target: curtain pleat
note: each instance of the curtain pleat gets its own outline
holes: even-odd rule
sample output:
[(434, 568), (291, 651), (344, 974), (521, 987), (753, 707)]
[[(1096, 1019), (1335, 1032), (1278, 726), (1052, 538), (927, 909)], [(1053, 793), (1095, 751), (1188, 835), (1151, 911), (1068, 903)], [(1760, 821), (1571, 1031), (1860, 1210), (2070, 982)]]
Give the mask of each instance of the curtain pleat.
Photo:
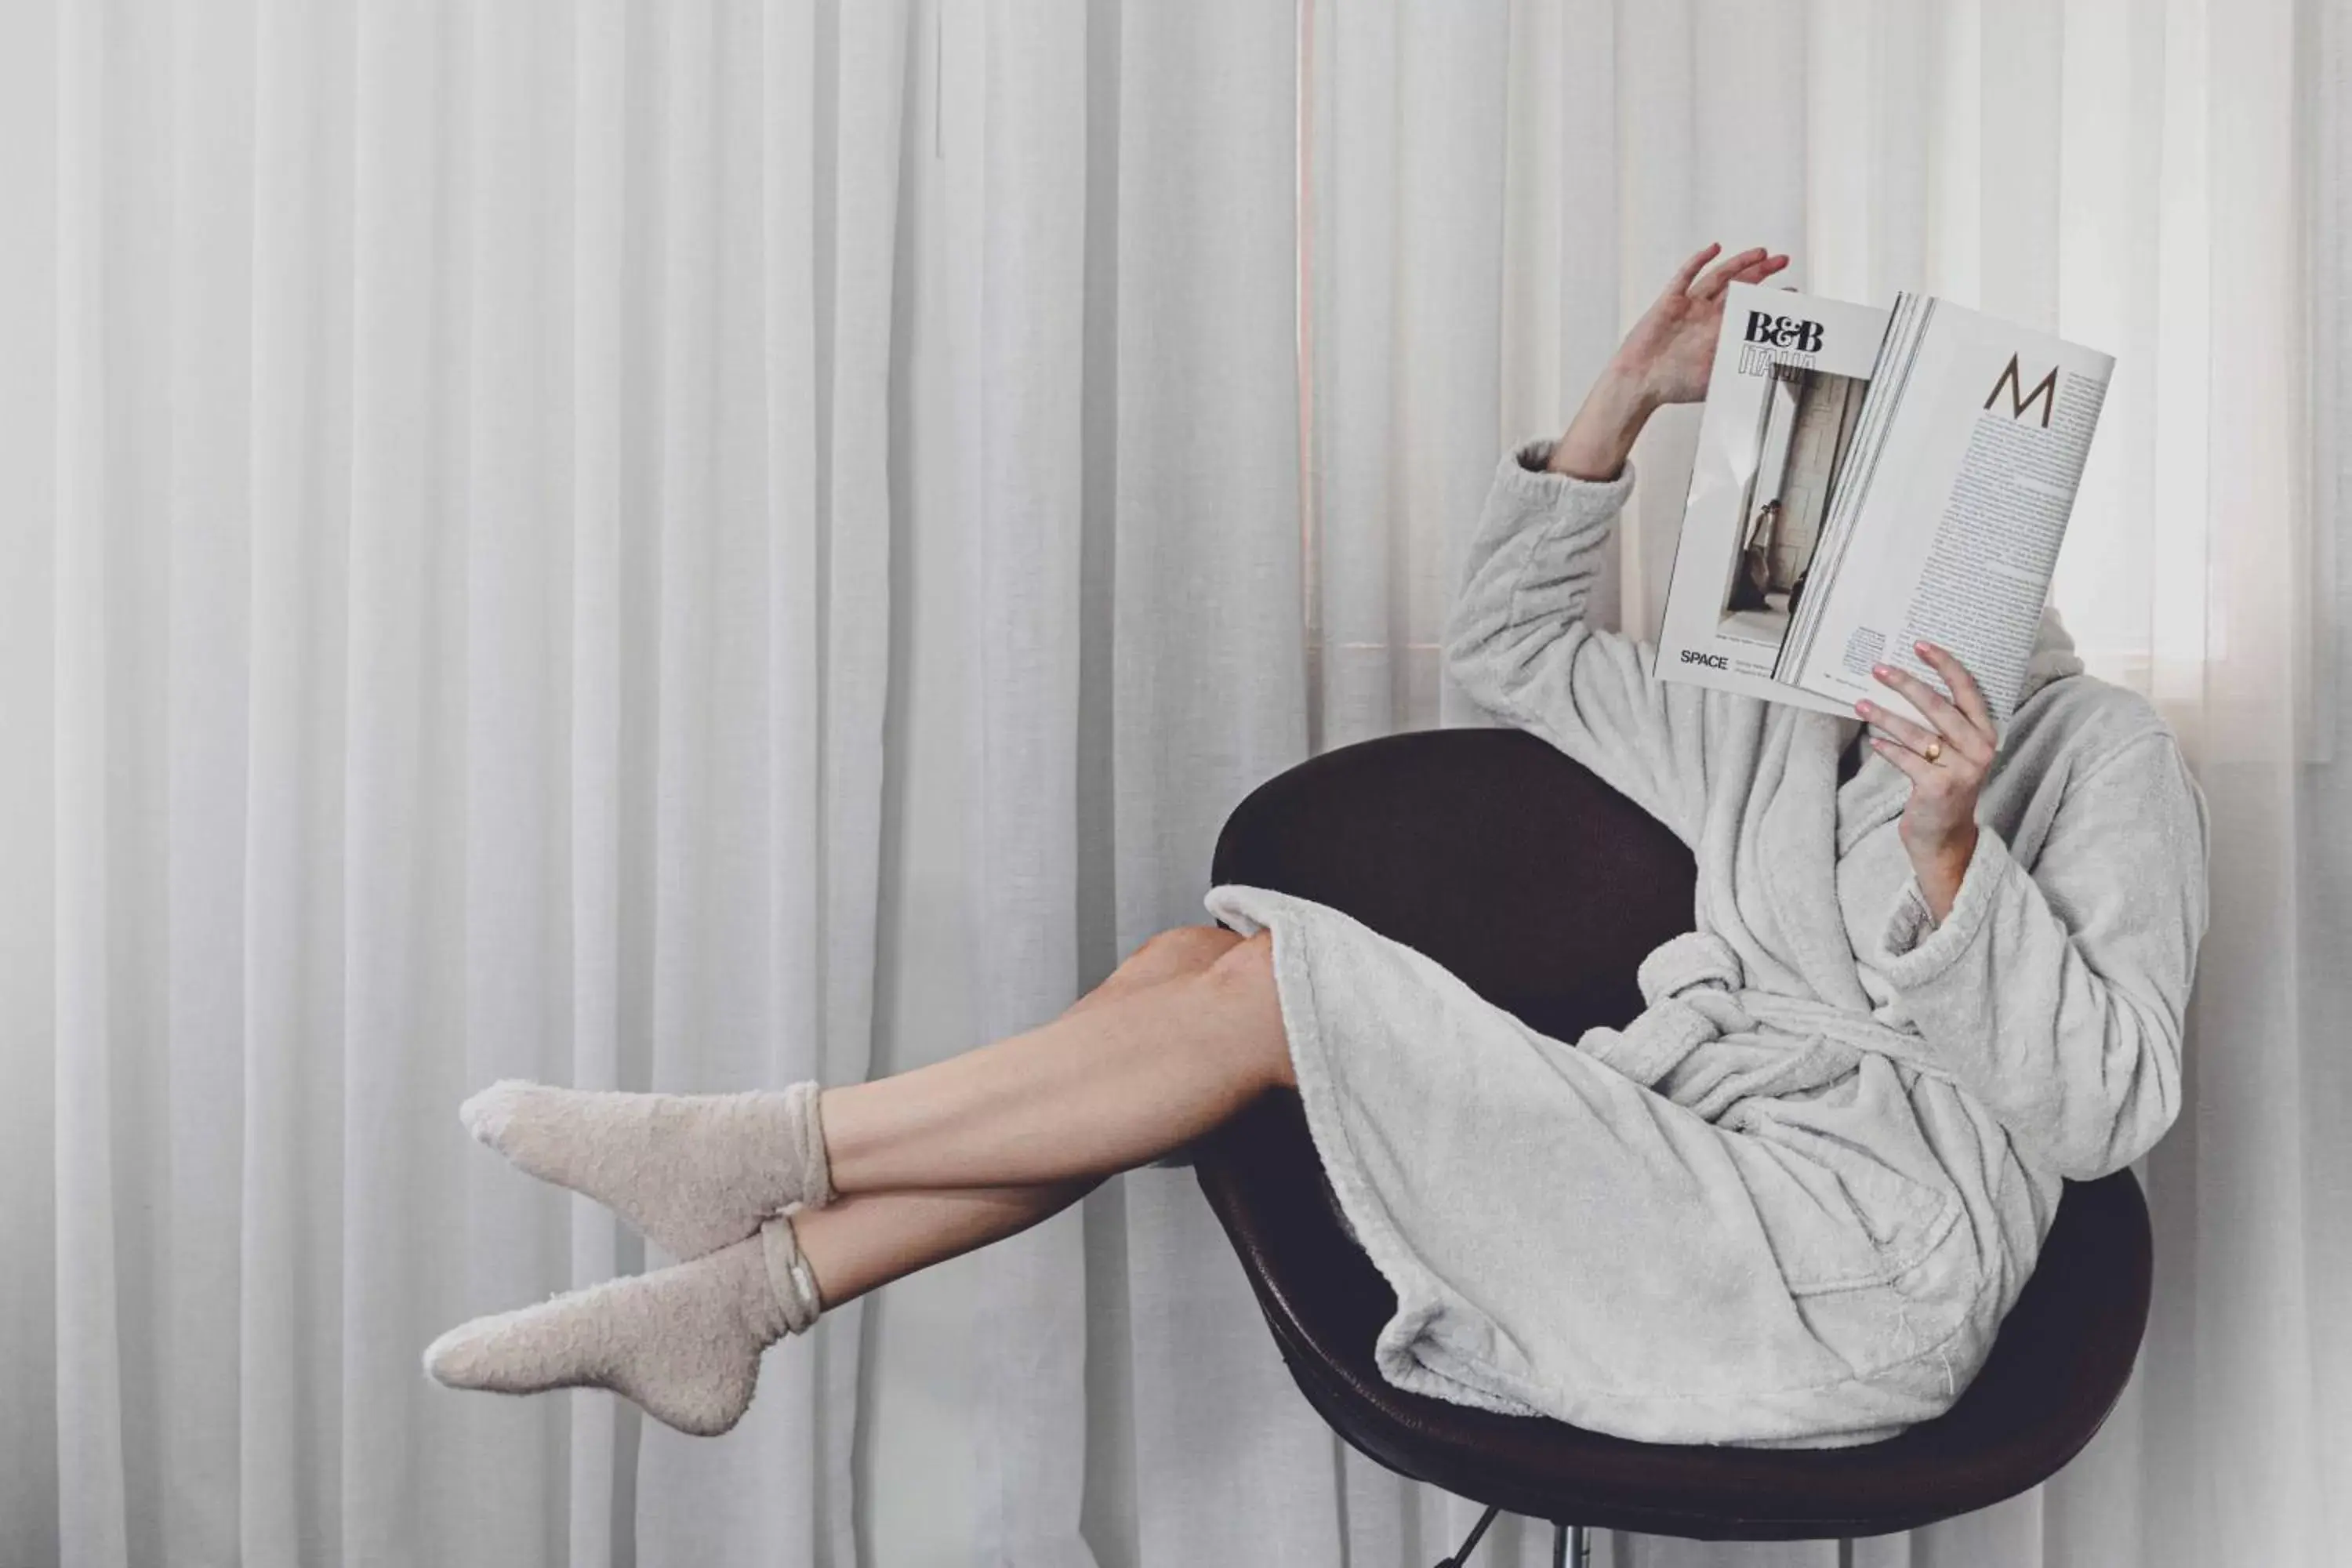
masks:
[[(2177, 1130), (2141, 1165), (2157, 1229), (2157, 1302), (2136, 1379), (2092, 1446), (2047, 1487), (1908, 1536), (1759, 1548), (1611, 1536), (1596, 1563), (2326, 1563), (2344, 1554), (2352, 1342), (2335, 1310), (2352, 1274), (2352, 1068), (2334, 1039), (2352, 997), (2342, 659), (2347, 77), (2341, 0), (1411, 0), (946, 5), (942, 0), (229, 0), (205, 5), (0, 6), (0, 1563), (415, 1564), (1426, 1563), (1452, 1550), (1477, 1509), (1392, 1475), (1340, 1442), (1297, 1395), (1189, 1172), (1138, 1171), (1024, 1235), (842, 1309), (765, 1363), (759, 1401), (729, 1437), (690, 1441), (603, 1394), (501, 1402), (437, 1389), (417, 1355), (448, 1324), (666, 1261), (599, 1206), (520, 1179), (457, 1126), (456, 1103), (495, 1077), (696, 1090), (899, 1071), (1049, 1019), (1157, 930), (1195, 922), (1217, 828), (1257, 783), (1313, 752), (1396, 730), (1484, 721), (1443, 679), (1438, 643), (1465, 536), (1503, 445), (1556, 430), (1675, 261), (1708, 238), (1794, 250), (1793, 283), (1859, 300), (1923, 286), (2119, 355), (2055, 594), (2094, 670), (2149, 695), (2182, 733), (2214, 808), (2214, 899)], [(1662, 605), (1696, 413), (1658, 417), (1601, 603), (1644, 633)], [(1506, 1519), (1485, 1561), (1548, 1563), (1549, 1530)]]
[[(343, 994), (342, 723), (348, 606), (346, 506), (352, 451), (348, 236), (352, 144), (352, 19), (285, 0), (257, 0), (248, 40), (253, 69), (247, 431), (250, 548), (244, 646), (247, 795), (241, 812), (209, 830), (242, 857), (243, 903), (215, 915), (242, 931), (244, 1004), (240, 1085), (236, 1394), (214, 1413), (236, 1458), (236, 1553), (222, 1556), (258, 1568), (281, 1568), (335, 1556), (340, 1531), (339, 1353), (341, 1029)], [(212, 182), (238, 182), (241, 170), (212, 169)]]
[[(982, 104), (964, 166), (971, 171), (977, 247), (961, 281), (976, 303), (975, 401), (951, 447), (953, 473), (971, 482), (959, 595), (969, 606), (963, 700), (965, 893), (961, 912), (971, 984), (970, 1044), (1029, 1029), (1058, 1015), (1080, 990), (1077, 816), (1082, 539), (1087, 393), (1085, 352), (1090, 267), (1087, 175), (1096, 129), (1088, 121), (1089, 12), (1074, 1), (1045, 6), (992, 4), (958, 42), (981, 51), (970, 81)], [(978, 1257), (971, 1388), (975, 1423), (990, 1438), (974, 1446), (973, 1559), (1092, 1567), (1082, 1534), (1088, 1350), (1084, 1210), (1073, 1208)]]
[[(561, 268), (549, 353), (568, 371), (552, 393), (564, 425), (548, 432), (551, 480), (568, 499), (569, 529), (560, 528), (544, 584), (552, 594), (562, 688), (550, 695), (564, 718), (560, 788), (565, 802), (562, 927), (570, 936), (563, 983), (571, 1033), (548, 1040), (545, 1070), (556, 1080), (604, 1090), (624, 1086), (624, 1039), (643, 986), (632, 960), (632, 912), (644, 884), (627, 853), (635, 800), (625, 749), (640, 718), (628, 675), (646, 649), (625, 521), (625, 321), (629, 184), (628, 132), (645, 95), (630, 93), (625, 64), (632, 36), (621, 0), (580, 0), (544, 37), (570, 93), (556, 97), (551, 136), (562, 151), (546, 170), (550, 237)], [(563, 1532), (570, 1568), (596, 1568), (630, 1560), (634, 1521), (622, 1504), (632, 1493), (637, 1417), (618, 1401), (572, 1400), (566, 1415)], [(599, 1205), (571, 1203), (562, 1282), (575, 1289), (613, 1277), (621, 1268), (621, 1231)]]
[(242, 834), (217, 829), (243, 820), (248, 801), (251, 549), (252, 299), (246, 287), (254, 241), (251, 184), (206, 195), (205, 169), (252, 167), (255, 155), (253, 14), (233, 3), (214, 13), (218, 26), (176, 28), (172, 39), (170, 442), (166, 523), (167, 601), (159, 628), (165, 640), (163, 905), (167, 938), (161, 1094), (139, 1124), (169, 1129), (160, 1243), (158, 1401), (163, 1536), (195, 1556), (233, 1560), (238, 1534), (237, 1391), (243, 1371), (237, 1286), (241, 1268), (247, 874)]
[[(1112, 616), (1115, 921), (1122, 950), (1167, 926), (1206, 921), (1200, 900), (1217, 831), (1233, 806), (1263, 779), (1307, 755), (1297, 402), (1297, 26), (1289, 8), (1223, 0), (1208, 5), (1127, 7), (1119, 20), (1117, 285)], [(1123, 1181), (1138, 1561), (1333, 1561), (1340, 1555), (1333, 1438), (1289, 1386), (1243, 1278), (1187, 1171), (1135, 1173)]]
[(58, 886), (62, 866), (57, 835), (59, 479), (67, 423), (58, 378), (60, 359), (89, 330), (61, 312), (89, 286), (60, 293), (58, 268), (66, 260), (83, 261), (87, 220), (59, 204), (61, 158), (87, 128), (69, 131), (64, 115), (88, 88), (66, 85), (70, 47), (54, 13), (40, 7), (0, 7), (0, 181), (31, 240), (0, 247), (0, 472), (7, 476), (6, 500), (0, 503), (0, 1187), (11, 1199), (0, 1211), (0, 1238), (9, 1263), (0, 1268), (0, 1549), (36, 1563), (61, 1561), (61, 1434), (57, 1399), (65, 1370), (58, 1353)]
[[(54, 518), (55, 668), (57, 689), (79, 700), (58, 704), (54, 718), (54, 1215), (61, 1220), (55, 1254), (57, 1520), (64, 1563), (106, 1568), (127, 1562), (128, 1495), (123, 1428), (115, 1159), (113, 1040), (109, 931), (111, 900), (109, 698), (116, 674), (110, 639), (119, 622), (110, 568), (115, 542), (104, 415), (112, 377), (105, 298), (110, 231), (104, 183), (61, 177), (56, 198), (56, 344)], [(58, 154), (60, 170), (106, 166), (108, 108), (106, 17), (90, 10), (58, 16)]]

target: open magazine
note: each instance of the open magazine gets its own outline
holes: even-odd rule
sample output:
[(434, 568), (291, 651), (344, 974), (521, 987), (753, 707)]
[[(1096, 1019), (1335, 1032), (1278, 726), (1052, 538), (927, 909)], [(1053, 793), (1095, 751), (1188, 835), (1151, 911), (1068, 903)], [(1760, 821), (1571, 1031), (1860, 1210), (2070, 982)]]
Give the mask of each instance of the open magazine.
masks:
[(1659, 676), (1847, 715), (1861, 696), (1915, 721), (1924, 718), (1902, 695), (1871, 677), (1874, 662), (1905, 668), (1948, 696), (1944, 681), (1912, 647), (1922, 638), (1951, 650), (1976, 678), (1998, 724), (2013, 710), (2114, 361), (2112, 356), (1924, 295), (1899, 293), (1891, 310), (1737, 282), (1729, 286), (1659, 643)]

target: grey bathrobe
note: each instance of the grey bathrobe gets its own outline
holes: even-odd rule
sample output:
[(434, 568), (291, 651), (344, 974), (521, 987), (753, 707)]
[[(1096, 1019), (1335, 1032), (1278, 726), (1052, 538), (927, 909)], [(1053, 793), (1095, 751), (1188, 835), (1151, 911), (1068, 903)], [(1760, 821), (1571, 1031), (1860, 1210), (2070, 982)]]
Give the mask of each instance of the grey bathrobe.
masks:
[(2065, 1178), (2114, 1172), (2153, 1145), (2179, 1110), (2183, 1016), (2206, 918), (2207, 807), (2169, 729), (2145, 699), (2087, 676), (2052, 615), (1978, 805), (1979, 840), (1948, 918), (1933, 921), (1897, 836), (1909, 780), (1874, 752), (1843, 785), (1837, 765), (1860, 721), (1654, 679), (1654, 649), (1584, 619), (1602, 547), (1635, 476), (1592, 483), (1544, 471), (1548, 439), (1503, 456), (1473, 540), (1445, 651), (1452, 677), (1485, 707), (1580, 761), (1681, 837), (1697, 860), (1694, 930), (1658, 947), (1638, 973), (1647, 1009), (1630, 1025), (1555, 1041), (1480, 998), (1435, 962), (1318, 902), (1234, 883), (1211, 889), (1206, 907), (1242, 932), (1271, 928), (1281, 1007), (1310, 1131), (1350, 1227), (1399, 1300), (1376, 1347), (1383, 1375), (1402, 1388), (1653, 1442), (1834, 1447), (1880, 1439), (1947, 1409), (1972, 1379), (2034, 1265)]

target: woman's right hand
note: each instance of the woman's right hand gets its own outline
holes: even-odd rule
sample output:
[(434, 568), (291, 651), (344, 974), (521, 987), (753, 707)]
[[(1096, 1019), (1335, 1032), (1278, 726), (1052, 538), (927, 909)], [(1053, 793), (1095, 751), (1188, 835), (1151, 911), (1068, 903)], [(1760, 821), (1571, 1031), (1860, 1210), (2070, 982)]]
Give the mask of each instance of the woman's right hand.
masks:
[(1702, 400), (1706, 395), (1719, 335), (1726, 292), (1730, 282), (1758, 283), (1788, 267), (1790, 258), (1758, 247), (1706, 266), (1721, 249), (1720, 244), (1711, 244), (1687, 259), (1633, 327), (1613, 356), (1608, 374), (1622, 378), (1654, 405)]
[(1722, 247), (1712, 243), (1685, 261), (1627, 335), (1550, 456), (1549, 469), (1578, 478), (1601, 480), (1615, 478), (1648, 416), (1664, 404), (1699, 401), (1705, 397), (1720, 329), (1725, 291), (1731, 281), (1759, 282), (1787, 267), (1790, 257), (1757, 247), (1707, 266)]

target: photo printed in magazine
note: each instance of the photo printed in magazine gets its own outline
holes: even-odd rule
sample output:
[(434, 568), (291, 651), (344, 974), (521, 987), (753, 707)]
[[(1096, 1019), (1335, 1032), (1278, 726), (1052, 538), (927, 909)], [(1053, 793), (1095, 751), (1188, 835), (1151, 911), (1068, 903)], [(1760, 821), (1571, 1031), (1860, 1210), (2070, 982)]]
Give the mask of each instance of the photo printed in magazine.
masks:
[(1698, 441), (1659, 640), (1659, 676), (1839, 713), (1847, 704), (1772, 679), (1772, 669), (1794, 613), (1807, 594), (1824, 586), (1811, 572), (1843, 461), (1851, 448), (1889, 315), (1885, 310), (1738, 282), (1727, 289), (1723, 328), (1701, 416)]

